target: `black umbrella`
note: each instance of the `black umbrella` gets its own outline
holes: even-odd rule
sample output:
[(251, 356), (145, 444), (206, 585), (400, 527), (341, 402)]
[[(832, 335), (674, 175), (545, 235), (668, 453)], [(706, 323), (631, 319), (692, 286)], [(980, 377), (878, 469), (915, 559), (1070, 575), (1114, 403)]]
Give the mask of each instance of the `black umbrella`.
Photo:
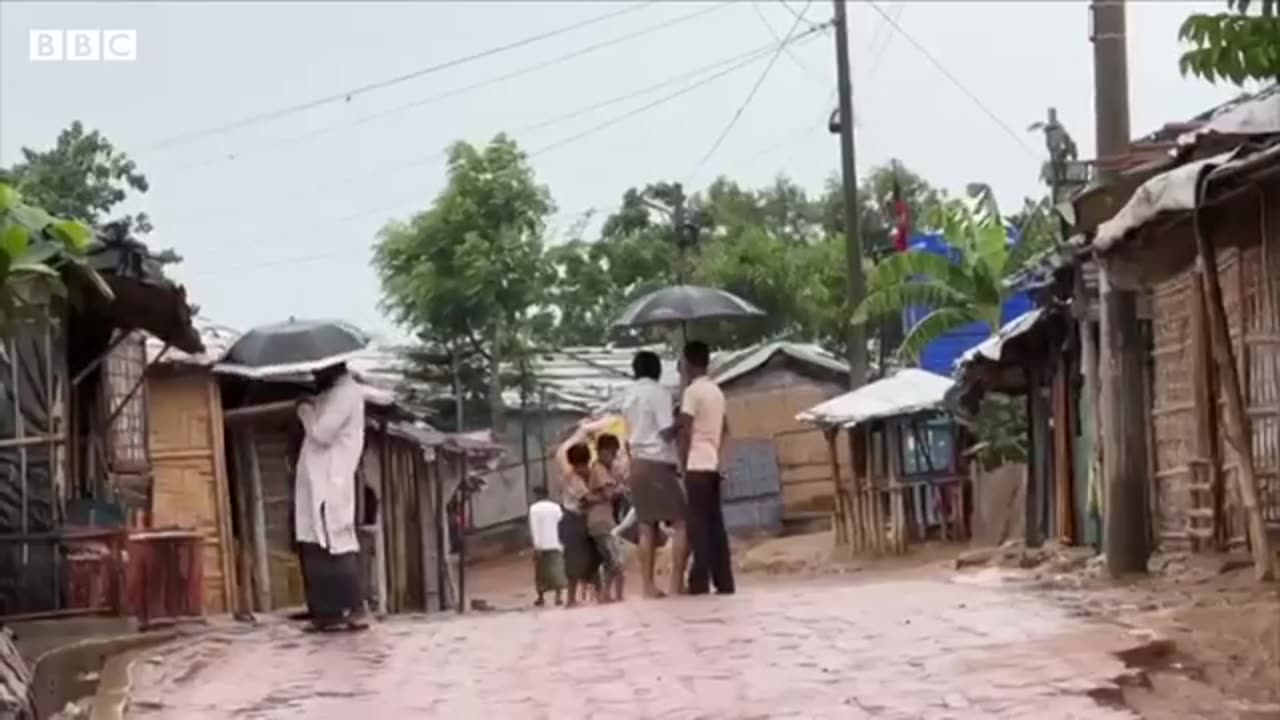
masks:
[(686, 285), (676, 285), (657, 290), (638, 299), (629, 305), (612, 324), (613, 327), (639, 327), (664, 324), (682, 324), (693, 321), (704, 320), (761, 317), (766, 314), (749, 302), (729, 292), (714, 288)]
[(300, 320), (291, 318), (287, 321), (255, 328), (243, 334), (229, 349), (220, 366), (224, 369), (253, 377), (305, 373), (345, 361), (363, 351), (371, 340), (365, 333), (351, 324), (333, 320)]

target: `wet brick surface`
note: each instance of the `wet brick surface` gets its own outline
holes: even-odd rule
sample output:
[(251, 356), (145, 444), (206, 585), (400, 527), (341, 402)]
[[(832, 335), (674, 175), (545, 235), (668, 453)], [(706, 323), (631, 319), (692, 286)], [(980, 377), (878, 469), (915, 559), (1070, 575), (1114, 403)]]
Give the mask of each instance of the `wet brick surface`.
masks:
[(213, 633), (136, 664), (130, 718), (198, 720), (328, 718), (671, 718), (865, 718), (890, 719), (1035, 718), (1045, 720), (1130, 718), (1131, 714), (1099, 705), (1086, 694), (1125, 671), (1110, 652), (1135, 642), (1121, 628), (1087, 623), (1027, 594), (944, 582), (914, 580), (855, 585), (809, 583), (749, 589), (735, 597), (680, 598), (561, 610), (500, 613), (445, 620), (396, 619), (361, 634), (314, 636), (282, 623), (243, 632)]

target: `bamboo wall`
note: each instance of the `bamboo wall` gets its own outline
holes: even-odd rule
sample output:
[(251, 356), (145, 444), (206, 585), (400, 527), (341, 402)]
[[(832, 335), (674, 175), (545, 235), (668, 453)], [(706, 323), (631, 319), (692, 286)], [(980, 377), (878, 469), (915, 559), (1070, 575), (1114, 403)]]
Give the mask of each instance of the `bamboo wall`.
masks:
[[(1238, 491), (1239, 459), (1227, 439), (1225, 418), (1226, 404), (1214, 370), (1200, 281), (1193, 264), (1188, 264), (1149, 282), (1152, 306), (1153, 364), (1152, 433), (1155, 518), (1158, 541), (1170, 550), (1243, 547), (1247, 534)], [(1275, 274), (1280, 268), (1280, 234), (1264, 220), (1257, 196), (1246, 196), (1229, 205), (1214, 229), (1218, 268), (1228, 328), (1247, 406), (1254, 463), (1258, 473), (1264, 513), (1269, 524), (1280, 525), (1280, 320), (1277, 316), (1280, 301)], [(1190, 222), (1182, 222), (1148, 239), (1177, 246), (1195, 245)], [(1265, 196), (1273, 215), (1280, 215), (1275, 191)]]
[(178, 527), (196, 530), (204, 536), (203, 545), (204, 599), (206, 612), (216, 614), (229, 611), (235, 606), (236, 586), (231, 508), (226, 472), (220, 397), (216, 382), (210, 373), (152, 374), (147, 378), (151, 456), (154, 475), (151, 514), (152, 528)]
[[(813, 426), (794, 420), (797, 414), (843, 392), (843, 388), (833, 384), (817, 382), (797, 375), (787, 383), (778, 385), (731, 387), (726, 390), (727, 415), (732, 437), (772, 439), (776, 442), (783, 497), (784, 515), (811, 512), (831, 512), (834, 508), (834, 486), (827, 444), (821, 431)], [(840, 443), (841, 467), (849, 468), (849, 451), (846, 443)], [(774, 370), (765, 372), (780, 374), (788, 371)]]

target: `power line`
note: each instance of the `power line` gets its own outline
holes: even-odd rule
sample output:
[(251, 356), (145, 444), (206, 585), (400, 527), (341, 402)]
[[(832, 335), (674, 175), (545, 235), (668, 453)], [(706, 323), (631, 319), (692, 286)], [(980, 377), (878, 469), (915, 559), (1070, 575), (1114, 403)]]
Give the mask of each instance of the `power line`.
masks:
[(809, 5), (807, 4), (804, 11), (798, 11), (793, 8), (787, 0), (779, 0), (780, 4), (800, 22), (809, 23), (811, 27), (816, 27), (817, 25), (811, 21), (809, 21), (805, 18)]
[[(720, 68), (724, 69), (690, 85), (577, 134), (531, 152), (530, 155), (542, 153), (581, 139), (690, 92), (762, 58), (775, 49), (774, 43), (750, 51), (664, 80), (636, 91), (624, 94), (512, 131), (515, 134), (541, 129), (550, 125), (579, 117), (611, 105), (656, 91), (667, 86)], [(314, 195), (365, 181), (379, 179), (447, 157), (448, 147), (433, 153), (390, 166), (386, 166), (355, 176), (344, 177), (272, 200), (271, 205)], [(230, 219), (244, 214), (244, 208), (227, 208), (219, 211), (210, 211), (207, 223)]]
[[(401, 197), (336, 218), (321, 221), (263, 238), (257, 238), (247, 244), (258, 246), (269, 244), (274, 240), (297, 236), (306, 232), (361, 218), (379, 212), (385, 212), (419, 198), (422, 193), (418, 192), (412, 195)], [(367, 246), (317, 253), (310, 253), (267, 261), (211, 268), (190, 273), (191, 277), (221, 274), (259, 268), (309, 262), (343, 256), (347, 257), (372, 250)], [(644, 110), (655, 106), (660, 103), (651, 103), (593, 128), (585, 133), (581, 133), (534, 152), (545, 152), (586, 136)], [(825, 27), (819, 26), (796, 37), (790, 42), (796, 42), (812, 36)], [(589, 212), (603, 211), (608, 208), (597, 206), (592, 206), (573, 212), (576, 217)], [(687, 92), (691, 88), (682, 88), (682, 90), (664, 97), (669, 100)], [(733, 65), (729, 70), (744, 68), (748, 63)], [(756, 52), (751, 60), (757, 60), (763, 58), (763, 53)], [(764, 152), (771, 151), (775, 147), (768, 147)], [(719, 75), (724, 76), (729, 71), (722, 71)], [(617, 209), (621, 205), (616, 205), (612, 208)], [(699, 83), (705, 84), (705, 79)]]
[(250, 155), (275, 151), (305, 142), (315, 138), (387, 118), (412, 110), (521, 77), (601, 50), (610, 48), (698, 18), (729, 6), (732, 2), (721, 2), (714, 5), (661, 22), (652, 24), (626, 34), (615, 37), (509, 72), (474, 83), (452, 89), (348, 121), (250, 146), (234, 152), (176, 167), (174, 171), (179, 173), (209, 167), (227, 161), (234, 161)]
[(688, 86), (663, 96), (651, 102), (627, 112), (616, 116), (585, 130), (530, 152), (530, 157), (538, 155), (576, 141), (631, 118), (635, 115), (666, 103), (747, 66), (764, 57), (764, 54), (757, 54)]
[[(692, 179), (710, 159), (728, 136), (758, 91), (776, 63), (778, 58), (786, 48), (789, 40), (803, 22), (805, 15), (812, 4), (812, 0), (806, 3), (804, 10), (797, 15), (783, 42), (779, 46), (747, 95), (725, 127), (688, 177)], [(815, 27), (810, 32), (816, 31)]]
[(1026, 151), (1030, 154), (1038, 158), (1038, 152), (1031, 147), (1021, 133), (1017, 132), (1006, 123), (987, 105), (970, 90), (935, 57), (925, 46), (904, 30), (898, 22), (889, 16), (875, 0), (866, 0), (869, 5), (900, 35), (910, 43), (918, 51), (959, 90), (964, 94), (985, 114)]
[(144, 146), (138, 152), (162, 149), (220, 134), (233, 130), (281, 118), (328, 104), (349, 101), (357, 96), (383, 89), (441, 71), (493, 56), (619, 17), (655, 4), (656, 0), (650, 0), (618, 10), (467, 55), (438, 63), (390, 78), (374, 82), (311, 100), (260, 113), (210, 128), (189, 132)]
[[(881, 30), (888, 28), (888, 24), (882, 21), (877, 27), (877, 31), (873, 37), (871, 45), (873, 52), (873, 58), (868, 67), (866, 81), (870, 81), (875, 76), (881, 61), (885, 57), (895, 35), (891, 30), (885, 34), (882, 43), (876, 44), (881, 35)], [(894, 20), (900, 24), (901, 18), (907, 6), (907, 2), (899, 2), (893, 12)]]
[[(784, 51), (793, 64), (808, 76), (812, 77), (820, 82), (825, 86), (827, 83), (825, 79), (819, 79), (819, 74), (813, 70), (805, 63), (788, 47)], [(751, 5), (756, 15), (777, 43), (783, 43), (784, 39), (769, 21), (761, 9), (759, 3), (752, 2)]]

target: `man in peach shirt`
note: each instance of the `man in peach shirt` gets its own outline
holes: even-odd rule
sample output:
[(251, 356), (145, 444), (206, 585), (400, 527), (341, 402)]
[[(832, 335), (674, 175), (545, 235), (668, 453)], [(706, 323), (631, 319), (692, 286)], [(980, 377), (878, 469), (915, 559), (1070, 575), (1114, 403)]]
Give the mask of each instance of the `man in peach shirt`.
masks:
[(678, 421), (679, 455), (683, 465), (688, 509), (688, 537), (693, 556), (687, 583), (687, 592), (694, 595), (707, 593), (712, 582), (718, 594), (732, 594), (735, 590), (730, 551), (722, 510), (721, 444), (727, 429), (725, 398), (717, 383), (707, 375), (711, 352), (704, 342), (690, 341), (684, 347), (682, 368), (686, 383)]

